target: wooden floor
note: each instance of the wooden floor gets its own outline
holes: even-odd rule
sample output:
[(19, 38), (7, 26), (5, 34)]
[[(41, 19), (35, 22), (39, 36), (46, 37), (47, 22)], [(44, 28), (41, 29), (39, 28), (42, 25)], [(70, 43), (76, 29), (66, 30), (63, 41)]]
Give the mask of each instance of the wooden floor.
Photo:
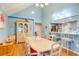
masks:
[(64, 56), (78, 56), (78, 55), (68, 50), (63, 48), (61, 52), (61, 55)]
[[(18, 43), (20, 44), (16, 44), (15, 47), (15, 54), (13, 55), (18, 56), (25, 56), (25, 52), (24, 54), (25, 50), (24, 51), (25, 47), (24, 49), (24, 43)], [(66, 49), (63, 49), (61, 53), (62, 56), (79, 56), (77, 54), (73, 53), (70, 51), (68, 51), (68, 54)]]

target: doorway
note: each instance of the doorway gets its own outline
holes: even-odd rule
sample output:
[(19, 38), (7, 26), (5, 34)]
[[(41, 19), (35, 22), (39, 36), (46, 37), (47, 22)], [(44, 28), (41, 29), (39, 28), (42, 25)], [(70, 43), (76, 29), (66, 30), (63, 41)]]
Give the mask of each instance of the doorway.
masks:
[(40, 23), (35, 23), (35, 33), (36, 31), (38, 36), (42, 36), (42, 24)]

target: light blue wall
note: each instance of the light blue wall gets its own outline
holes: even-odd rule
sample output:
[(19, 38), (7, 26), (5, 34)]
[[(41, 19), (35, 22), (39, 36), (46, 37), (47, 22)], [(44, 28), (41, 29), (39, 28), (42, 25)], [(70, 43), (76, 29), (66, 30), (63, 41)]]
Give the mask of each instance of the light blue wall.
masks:
[[(8, 27), (7, 25), (8, 29), (8, 35), (10, 38), (10, 35), (14, 34), (15, 36), (16, 32), (16, 23), (15, 25), (17, 19), (18, 21), (18, 18), (12, 18), (8, 17)], [(33, 34), (34, 30), (33, 25), (34, 27), (34, 22), (31, 20), (27, 19), (29, 21), (30, 25), (29, 24), (30, 28), (30, 32), (29, 30), (30, 34), (34, 35)], [(25, 20), (25, 19), (21, 19), (24, 20)], [(10, 25), (10, 23), (11, 23), (11, 24)], [(12, 27), (12, 25), (13, 25), (13, 26)]]
[[(46, 23), (50, 22), (50, 21), (54, 22), (53, 18), (52, 17), (53, 13), (57, 13), (61, 12), (65, 10), (69, 12), (71, 15), (71, 16), (76, 15), (79, 13), (79, 4), (76, 3), (76, 4), (69, 3), (71, 4), (66, 3), (68, 4), (64, 3), (59, 4), (61, 3), (56, 4), (58, 3), (52, 3), (54, 4), (50, 4), (44, 8), (43, 9), (44, 17), (43, 18), (45, 22)], [(65, 17), (64, 16), (64, 18), (65, 18)], [(45, 21), (45, 20), (46, 20), (47, 21)]]
[[(30, 19), (33, 19), (34, 21), (34, 23), (41, 23), (42, 21), (42, 9), (37, 7), (33, 5), (33, 6), (30, 7), (16, 13), (11, 16), (19, 17), (26, 18), (28, 19), (26, 20)], [(10, 28), (9, 26), (8, 29), (9, 27), (8, 32), (9, 36), (11, 35), (9, 34), (14, 34), (15, 30), (15, 28), (11, 29)], [(30, 27), (31, 27), (30, 33), (32, 33), (33, 35), (34, 29), (33, 28), (34, 24), (32, 22)], [(8, 20), (14, 20), (15, 23), (17, 19), (18, 20), (17, 18), (8, 18)], [(32, 11), (36, 12), (34, 13), (36, 14), (31, 14)]]
[(0, 12), (2, 12), (5, 16), (5, 24), (6, 22), (5, 27), (4, 29), (0, 29), (0, 43), (5, 42), (3, 41), (7, 40), (8, 37), (7, 32), (7, 16), (2, 9), (3, 8), (0, 8)]
[[(42, 11), (41, 13), (42, 9), (37, 7), (33, 5), (34, 6), (32, 6), (21, 11), (14, 14), (13, 16), (15, 16), (27, 18), (34, 19), (34, 22), (41, 23), (42, 17)], [(35, 14), (31, 14), (32, 11), (35, 11)]]
[[(54, 13), (58, 13), (63, 11), (64, 10), (68, 11), (71, 15), (71, 16), (78, 15), (79, 15), (79, 4), (76, 3), (76, 4), (69, 3), (71, 4), (66, 3), (68, 4), (64, 3), (59, 4), (61, 3), (56, 4), (58, 3), (52, 3), (54, 4), (50, 4), (44, 8), (43, 9), (43, 24), (44, 32), (47, 36), (48, 32), (45, 28), (45, 26), (50, 24), (51, 23), (57, 22), (55, 23), (59, 22), (63, 22), (60, 20), (54, 21), (52, 16)], [(63, 20), (66, 21), (68, 20)], [(64, 16), (64, 18), (65, 18), (65, 17)], [(78, 18), (78, 20), (79, 20), (79, 19)]]
[[(8, 23), (8, 26), (7, 27), (8, 27), (8, 30), (7, 31), (8, 31), (8, 36), (10, 37), (11, 34), (15, 34), (15, 29), (17, 29), (15, 28), (15, 24), (17, 19), (16, 18), (10, 18), (8, 17), (7, 23)], [(10, 21), (13, 21), (13, 22), (11, 22), (11, 24), (10, 24)], [(14, 25), (13, 27), (12, 25)], [(12, 27), (11, 26), (12, 26)]]

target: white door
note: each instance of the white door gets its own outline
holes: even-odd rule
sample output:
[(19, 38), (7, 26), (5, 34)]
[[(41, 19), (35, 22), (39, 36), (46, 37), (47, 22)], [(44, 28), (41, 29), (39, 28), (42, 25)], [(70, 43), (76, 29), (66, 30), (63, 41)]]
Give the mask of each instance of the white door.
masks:
[(38, 23), (35, 23), (35, 32), (37, 32), (38, 36), (41, 36), (42, 34), (42, 24)]

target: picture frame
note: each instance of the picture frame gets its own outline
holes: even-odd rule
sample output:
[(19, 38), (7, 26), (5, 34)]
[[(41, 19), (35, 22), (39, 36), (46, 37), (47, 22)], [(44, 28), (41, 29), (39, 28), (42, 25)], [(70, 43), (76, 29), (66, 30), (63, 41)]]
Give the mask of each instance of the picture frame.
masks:
[(4, 14), (0, 14), (0, 29), (4, 29), (5, 27), (5, 18)]

